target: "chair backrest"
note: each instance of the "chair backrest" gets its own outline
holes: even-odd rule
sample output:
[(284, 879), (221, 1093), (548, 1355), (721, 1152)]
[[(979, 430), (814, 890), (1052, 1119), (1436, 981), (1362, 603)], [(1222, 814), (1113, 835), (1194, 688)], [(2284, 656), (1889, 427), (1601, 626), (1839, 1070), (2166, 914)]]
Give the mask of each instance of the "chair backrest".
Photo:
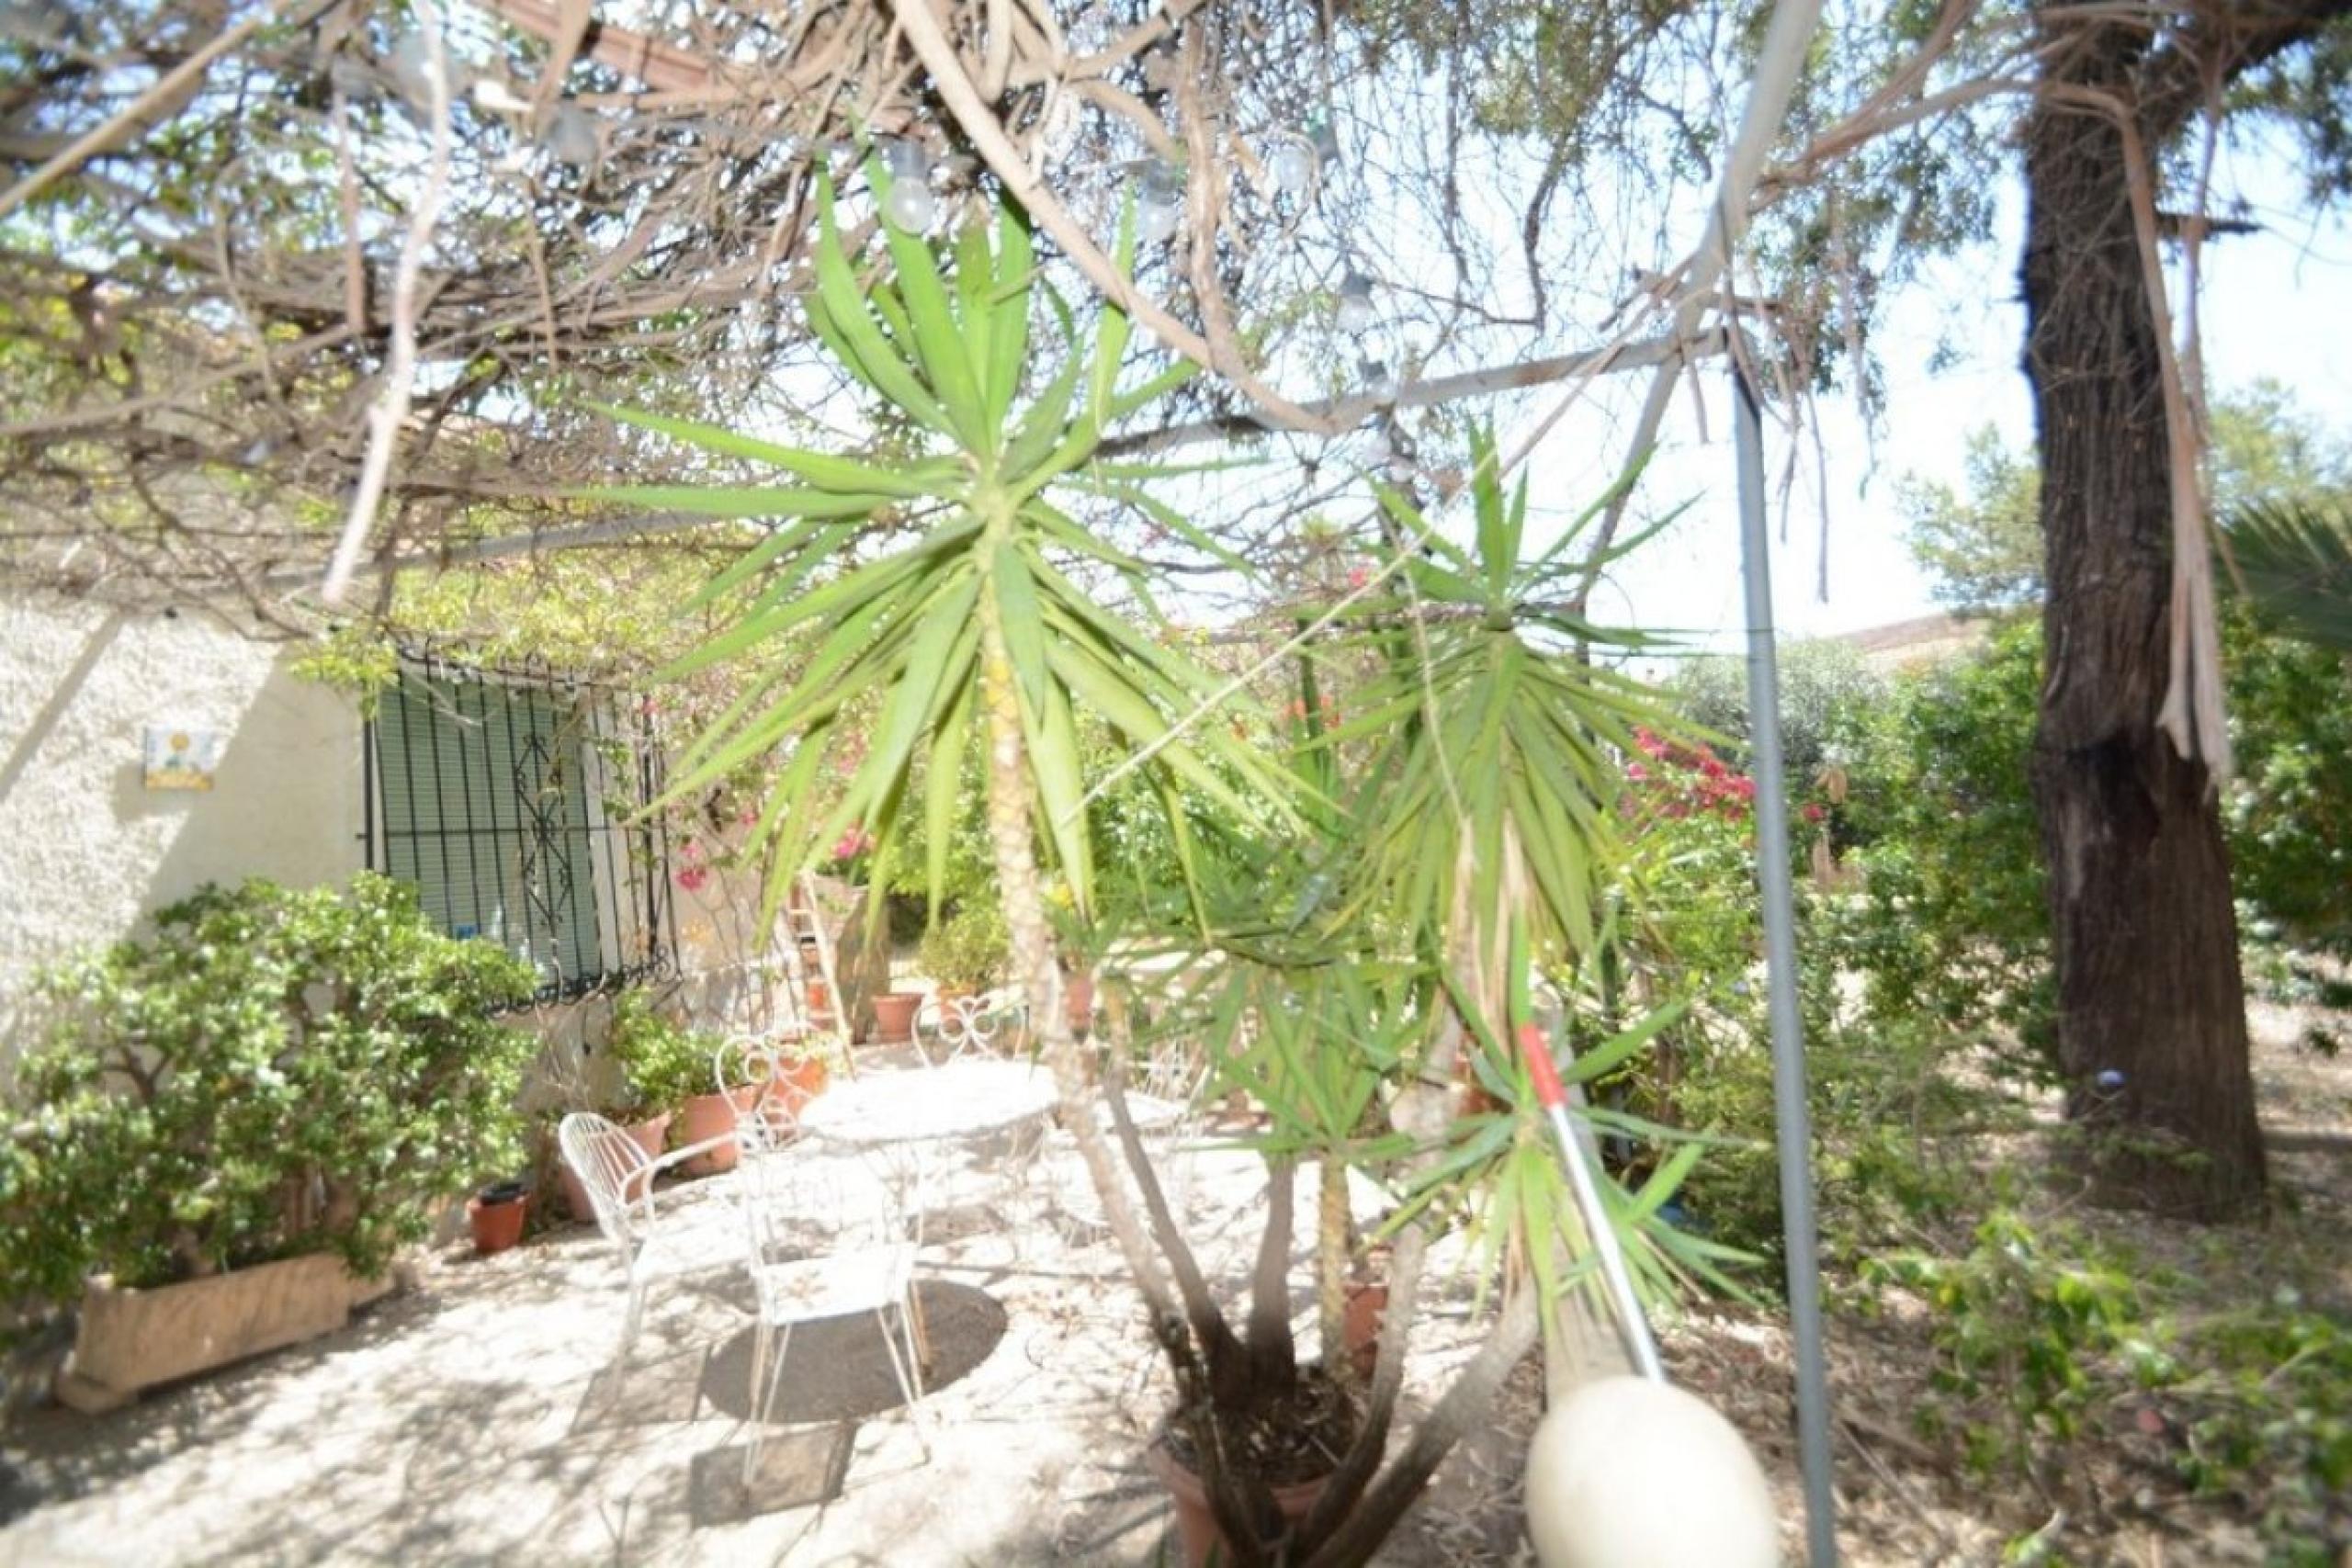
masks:
[(737, 1178), (729, 1187), (745, 1224), (754, 1262), (829, 1254), (899, 1239), (903, 1229), (888, 1186), (862, 1157), (830, 1152), (797, 1139), (791, 1128), (748, 1117), (739, 1122)]
[(567, 1115), (559, 1126), (559, 1142), (563, 1159), (588, 1194), (601, 1232), (631, 1253), (649, 1237), (654, 1221), (650, 1197), (652, 1158), (628, 1132), (599, 1114), (577, 1112)]
[[(727, 1042), (713, 1055), (713, 1074), (718, 1091), (729, 1098), (739, 1132), (747, 1122), (756, 1122), (778, 1139), (787, 1141), (797, 1133), (797, 1113), (808, 1091), (796, 1088), (789, 1071), (802, 1062), (801, 1047), (816, 1036), (812, 1032), (778, 1035), (737, 1037)], [(746, 1099), (736, 1092), (745, 1087), (756, 1088), (757, 1093)]]
[(933, 1066), (955, 1061), (968, 1052), (982, 1055), (1019, 1054), (1025, 1041), (1027, 1023), (1026, 1007), (1016, 992), (1000, 988), (965, 996), (928, 998), (917, 1013), (917, 1032), (937, 1042), (936, 1050), (921, 1053)]

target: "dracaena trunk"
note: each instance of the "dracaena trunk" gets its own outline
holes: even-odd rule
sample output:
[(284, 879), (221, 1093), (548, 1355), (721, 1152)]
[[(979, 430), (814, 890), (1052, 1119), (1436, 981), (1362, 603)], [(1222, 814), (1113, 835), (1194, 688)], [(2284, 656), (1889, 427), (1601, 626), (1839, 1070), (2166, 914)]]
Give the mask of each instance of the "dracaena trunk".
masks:
[(979, 599), (981, 695), (988, 756), (987, 815), (991, 852), (1008, 930), (1011, 966), (1028, 1003), (1056, 1088), (1062, 1119), (1075, 1142), (1108, 1226), (1145, 1303), (1152, 1334), (1170, 1360), (1200, 1465), (1200, 1476), (1220, 1529), (1236, 1545), (1236, 1568), (1250, 1568), (1263, 1558), (1254, 1543), (1280, 1533), (1279, 1517), (1265, 1483), (1227, 1463), (1210, 1391), (1214, 1371), (1203, 1349), (1232, 1336), (1220, 1320), (1197, 1338), (1140, 1222), (1094, 1112), (1098, 1099), (1078, 1041), (1062, 1008), (1059, 976), (1035, 852), (1033, 787), (1029, 778), (1015, 679), (992, 594)]

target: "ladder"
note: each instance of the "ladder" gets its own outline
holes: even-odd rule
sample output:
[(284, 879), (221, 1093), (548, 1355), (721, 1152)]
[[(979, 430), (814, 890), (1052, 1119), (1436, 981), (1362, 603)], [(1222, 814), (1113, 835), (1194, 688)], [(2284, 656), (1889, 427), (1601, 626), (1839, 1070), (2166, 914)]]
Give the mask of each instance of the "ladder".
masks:
[(852, 1077), (855, 1077), (854, 1059), (851, 1052), (851, 1025), (840, 984), (832, 930), (819, 895), (819, 886), (813, 873), (804, 869), (797, 874), (786, 902), (786, 964), (797, 1010), (814, 1032), (831, 1034)]

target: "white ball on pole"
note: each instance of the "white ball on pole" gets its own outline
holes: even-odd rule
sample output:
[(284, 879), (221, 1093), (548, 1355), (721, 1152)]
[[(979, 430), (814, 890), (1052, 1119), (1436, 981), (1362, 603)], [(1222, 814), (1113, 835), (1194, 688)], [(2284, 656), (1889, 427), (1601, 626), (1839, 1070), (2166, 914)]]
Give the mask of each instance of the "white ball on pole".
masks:
[(1588, 1382), (1544, 1416), (1531, 1445), (1525, 1487), (1527, 1525), (1543, 1568), (1771, 1568), (1779, 1562), (1777, 1511), (1763, 1472), (1739, 1433), (1702, 1399), (1661, 1382), (1620, 1375)]

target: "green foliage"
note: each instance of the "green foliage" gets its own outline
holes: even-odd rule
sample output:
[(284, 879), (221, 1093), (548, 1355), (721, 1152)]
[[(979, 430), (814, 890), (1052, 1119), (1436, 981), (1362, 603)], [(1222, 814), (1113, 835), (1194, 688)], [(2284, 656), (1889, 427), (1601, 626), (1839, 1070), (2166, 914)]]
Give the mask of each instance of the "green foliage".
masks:
[(2042, 544), (2039, 513), (2039, 471), (2031, 457), (2012, 455), (1996, 428), (1988, 423), (1968, 434), (1964, 457), (1965, 489), (1908, 476), (1897, 485), (1897, 504), (1908, 519), (1910, 549), (1917, 565), (1932, 579), (1936, 600), (1963, 613), (1997, 612), (2037, 604), (2041, 595)]
[(2224, 581), (2244, 585), (2245, 595), (2260, 616), (2287, 634), (2340, 656), (2352, 654), (2352, 513), (2340, 497), (2332, 504), (2267, 502), (2251, 505), (2236, 513), (2227, 525)]
[(1933, 1339), (1938, 1358), (1931, 1382), (1954, 1403), (1925, 1413), (1929, 1424), (1956, 1416), (1971, 1465), (1986, 1475), (2028, 1472), (2058, 1443), (2080, 1436), (2102, 1392), (2098, 1359), (2125, 1352), (2144, 1382), (2157, 1382), (2171, 1375), (2171, 1359), (2146, 1337), (2141, 1292), (2128, 1266), (2090, 1253), (2076, 1235), (2041, 1235), (2015, 1210), (1997, 1207), (1976, 1226), (1972, 1250), (1956, 1258), (1913, 1251), (1874, 1258), (1862, 1271), (1865, 1283), (1901, 1286), (1924, 1298), (1936, 1314)]
[[(2268, 1562), (2286, 1568), (2327, 1568), (2352, 1540), (2352, 1326), (2340, 1315), (2312, 1310), (2291, 1286), (2216, 1314), (2200, 1311), (2200, 1282), (2157, 1268), (2063, 1223), (2037, 1224), (2014, 1207), (1999, 1206), (1982, 1219), (1966, 1251), (1950, 1255), (1915, 1249), (1872, 1258), (1861, 1270), (1866, 1288), (1914, 1295), (1928, 1307), (1934, 1397), (1917, 1415), (1926, 1432), (1956, 1438), (1970, 1465), (1984, 1477), (2030, 1476), (2047, 1495), (2067, 1497), (2075, 1442), (2112, 1437), (2127, 1417), (2157, 1436), (2183, 1484), (2199, 1495), (2233, 1498), (2257, 1523)], [(2226, 1273), (2212, 1282), (2242, 1291), (2243, 1280)]]
[(1859, 857), (1865, 890), (1841, 915), (1839, 937), (1849, 962), (1865, 976), (1868, 1010), (1878, 1021), (1917, 1019), (1989, 1043), (2022, 1042), (2026, 1066), (2054, 1046), (2054, 1002), (2043, 864), (2029, 774), (2041, 672), (2039, 626), (2022, 620), (2000, 628), (1980, 653), (1905, 679), (1883, 745), (1850, 782), (1852, 809), (1874, 821), (1873, 843)]
[[(1909, 521), (1911, 551), (1939, 601), (1963, 612), (1996, 612), (2031, 606), (2041, 598), (2042, 544), (2039, 514), (2039, 468), (2030, 453), (2013, 454), (1988, 424), (1967, 435), (1962, 487), (1906, 477), (1898, 487), (1898, 502)], [(2266, 378), (2213, 402), (2210, 446), (2213, 507), (2218, 516), (2233, 517), (2271, 509), (2304, 510), (2340, 501), (2352, 486), (2352, 449), (2301, 411), (2284, 385)], [(2257, 554), (2266, 539), (2253, 538)]]
[(2235, 613), (2224, 618), (2224, 663), (2239, 774), (2224, 799), (2236, 889), (2251, 908), (2256, 936), (2275, 936), (2299, 948), (2352, 956), (2352, 706), (2344, 700), (2352, 680), (2343, 653), (2265, 633), (2259, 622)]
[(1001, 982), (1009, 962), (1009, 933), (1001, 907), (990, 898), (976, 897), (964, 900), (948, 918), (939, 922), (924, 934), (919, 948), (919, 961), (923, 973), (944, 989), (978, 993)]
[[(1577, 655), (1577, 649), (1645, 648), (1640, 633), (1600, 627), (1557, 607), (1560, 585), (1590, 562), (1566, 562), (1598, 503), (1539, 555), (1524, 554), (1527, 484), (1505, 492), (1491, 432), (1473, 437), (1473, 537), (1466, 549), (1446, 539), (1400, 494), (1383, 489), (1382, 502), (1405, 547), (1417, 551), (1387, 595), (1363, 601), (1361, 618), (1389, 625), (1364, 634), (1360, 647), (1379, 660), (1342, 722), (1308, 743), (1325, 750), (1364, 738), (1378, 742), (1351, 805), (1352, 832), (1364, 858), (1366, 883), (1397, 919), (1431, 943), (1501, 942), (1498, 912), (1524, 906), (1530, 953), (1541, 964), (1573, 963), (1600, 944), (1607, 887), (1621, 856), (1615, 806), (1622, 789), (1621, 761), (1643, 727), (1663, 727), (1667, 716), (1649, 687)], [(1505, 897), (1506, 866), (1523, 864), (1528, 884)], [(1410, 636), (1390, 629), (1400, 615), (1420, 619)], [(1458, 910), (1467, 908), (1476, 931), (1459, 930)], [(1600, 553), (1606, 562), (1640, 540)]]
[[(1066, 508), (1139, 511), (1191, 548), (1233, 560), (1148, 491), (1157, 468), (1093, 459), (1104, 432), (1188, 378), (1182, 366), (1121, 391), (1129, 321), (1106, 309), (1087, 343), (1039, 279), (1026, 217), (1008, 205), (993, 236), (978, 225), (962, 233), (947, 268), (922, 240), (890, 231), (894, 276), (862, 287), (836, 228), (830, 186), (820, 181), (810, 323), (842, 367), (921, 433), (924, 455), (877, 461), (800, 450), (674, 420), (630, 413), (630, 422), (790, 483), (622, 489), (605, 498), (736, 519), (783, 520), (704, 591), (706, 604), (744, 588), (751, 599), (672, 673), (684, 676), (784, 637), (810, 634), (805, 665), (752, 680), (677, 758), (673, 793), (684, 795), (779, 748), (789, 755), (752, 836), (773, 852), (770, 902), (779, 901), (784, 879), (854, 825), (873, 835), (876, 863), (892, 863), (912, 818), (925, 822), (926, 885), (934, 904), (942, 897), (981, 701), (983, 626), (999, 627), (1045, 839), (1081, 914), (1093, 906), (1095, 878), (1079, 715), (1090, 711), (1127, 751), (1148, 753), (1150, 778), (1195, 790), (1240, 820), (1283, 796), (1283, 772), (1218, 723), (1174, 728), (1194, 706), (1221, 700), (1216, 678), (1102, 604), (1066, 568), (1109, 575), (1149, 606), (1143, 566)], [(922, 520), (913, 542), (869, 555), (859, 548), (884, 520)], [(1033, 341), (1033, 312), (1047, 304), (1059, 333)], [(1023, 400), (1035, 360), (1044, 384)], [(1182, 854), (1189, 829), (1170, 813)]]
[(63, 964), (42, 982), (59, 1013), (47, 1038), (22, 1064), (13, 1100), (17, 1133), (0, 1150), (0, 1298), (69, 1299), (85, 1275), (103, 1270), (129, 1286), (152, 1285), (324, 1247), (366, 1275), (379, 1272), (398, 1246), (424, 1236), (437, 1207), (485, 1178), (513, 1170), (521, 1155), (514, 1094), (536, 1042), (492, 1017), (533, 991), (531, 971), (488, 943), (453, 941), (432, 929), (403, 886), (365, 874), (345, 889), (290, 890), (256, 879), (233, 891), (209, 887), (156, 915), (154, 935)]
[(622, 1101), (612, 1108), (641, 1121), (677, 1111), (689, 1098), (715, 1092), (714, 1058), (722, 1043), (716, 1037), (686, 1028), (663, 1012), (650, 992), (639, 987), (621, 991), (614, 1000), (607, 1047), (613, 1070), (619, 1076)]
[[(1816, 791), (1826, 769), (1849, 771), (1881, 750), (1893, 693), (1889, 681), (1870, 667), (1860, 649), (1841, 639), (1825, 638), (1792, 642), (1780, 649), (1781, 715), (1784, 763), (1792, 795), (1801, 799)], [(1667, 689), (1692, 725), (1727, 739), (1726, 759), (1745, 767), (1749, 741), (1747, 664), (1740, 657), (1714, 656), (1689, 660), (1677, 670)]]

